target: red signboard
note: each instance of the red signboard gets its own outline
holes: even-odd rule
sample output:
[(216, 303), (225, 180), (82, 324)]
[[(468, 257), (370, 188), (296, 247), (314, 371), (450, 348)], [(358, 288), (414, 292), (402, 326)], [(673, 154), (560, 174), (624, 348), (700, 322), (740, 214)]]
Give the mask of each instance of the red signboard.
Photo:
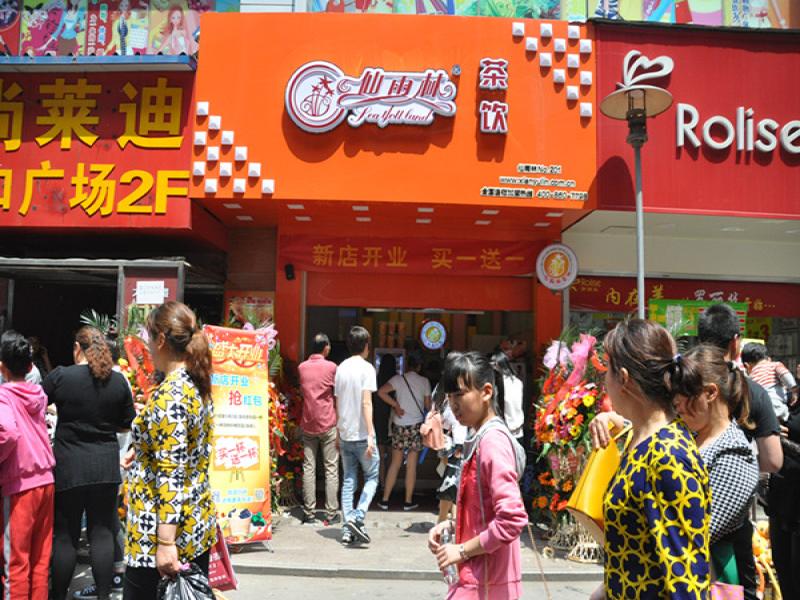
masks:
[[(800, 109), (800, 55), (797, 51), (798, 36), (702, 30), (688, 31), (597, 24), (599, 99), (612, 92), (622, 77), (624, 59), (631, 50), (639, 50), (647, 60), (666, 55), (674, 61), (673, 73), (665, 78), (643, 82), (665, 88), (673, 95), (674, 103), (666, 113), (648, 120), (648, 141), (643, 150), (644, 210), (659, 212), (729, 215), (796, 219), (800, 217)], [(627, 124), (604, 116), (598, 120), (598, 196), (601, 209), (634, 210), (634, 176), (633, 151), (626, 142)], [(640, 68), (637, 76), (649, 70), (646, 62)]]
[[(748, 317), (800, 317), (800, 286), (787, 284), (745, 282), (741, 283), (720, 281), (668, 279), (646, 279), (648, 301), (661, 299), (742, 302), (749, 304)], [(639, 304), (635, 278), (579, 276), (570, 290), (570, 304), (573, 310), (590, 310), (602, 312), (634, 312)]]
[(287, 236), (281, 238), (279, 247), (281, 259), (294, 265), (297, 270), (327, 272), (461, 275), (509, 276), (531, 274), (535, 269), (536, 254), (543, 246), (522, 242), (475, 241), (401, 238), (395, 239), (373, 238), (324, 238), (308, 236)]
[(3, 75), (0, 79), (0, 146), (3, 150), (0, 168), (0, 226), (96, 228), (191, 228), (188, 192), (191, 139), (186, 128), (193, 90), (193, 75), (188, 73), (148, 74), (133, 73), (99, 74), (81, 74)]

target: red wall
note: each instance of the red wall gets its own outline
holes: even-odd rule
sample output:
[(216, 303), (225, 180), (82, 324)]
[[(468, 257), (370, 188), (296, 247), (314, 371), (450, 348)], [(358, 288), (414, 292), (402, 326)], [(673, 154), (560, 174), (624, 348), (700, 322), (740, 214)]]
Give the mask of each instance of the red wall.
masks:
[[(737, 152), (736, 142), (727, 150), (714, 150), (703, 143), (699, 149), (676, 147), (676, 108), (679, 103), (690, 104), (700, 112), (700, 124), (695, 128), (702, 140), (702, 125), (710, 116), (723, 115), (736, 126), (736, 107), (753, 108), (755, 122), (769, 117), (782, 125), (800, 118), (800, 34), (768, 34), (626, 26), (601, 24), (596, 28), (598, 52), (598, 99), (613, 91), (622, 77), (623, 58), (633, 48), (650, 58), (667, 54), (675, 63), (673, 75), (661, 80), (643, 82), (662, 86), (674, 95), (674, 104), (667, 112), (648, 121), (649, 140), (643, 150), (643, 181), (645, 210), (656, 212), (715, 214), (800, 219), (800, 154), (790, 154), (779, 147), (772, 152)], [(603, 116), (598, 119), (598, 185), (599, 209), (633, 210), (633, 150), (626, 144), (627, 123)], [(718, 125), (710, 131), (719, 140), (725, 133)]]

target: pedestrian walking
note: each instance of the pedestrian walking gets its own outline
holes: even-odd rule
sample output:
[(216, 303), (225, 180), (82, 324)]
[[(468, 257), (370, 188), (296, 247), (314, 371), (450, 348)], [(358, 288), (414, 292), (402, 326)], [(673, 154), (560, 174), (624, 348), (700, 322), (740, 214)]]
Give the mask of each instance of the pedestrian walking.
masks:
[(43, 386), (50, 403), (56, 405), (58, 416), (54, 442), (55, 468), (55, 513), (52, 582), (52, 597), (56, 600), (64, 600), (73, 577), (81, 533), (82, 517), (86, 514), (92, 572), (99, 600), (108, 598), (112, 590), (113, 577), (114, 541), (118, 488), (121, 483), (117, 432), (129, 429), (134, 415), (132, 395), (123, 375), (113, 371), (113, 361), (103, 334), (94, 327), (85, 326), (78, 330), (73, 347), (74, 366), (57, 367), (45, 378)]
[[(593, 600), (608, 599), (677, 597), (697, 600), (707, 598), (710, 586), (709, 549), (709, 479), (691, 432), (674, 413), (674, 401), (679, 394), (695, 397), (698, 374), (677, 355), (674, 340), (664, 328), (649, 321), (633, 319), (621, 323), (607, 335), (604, 344), (608, 360), (605, 386), (616, 410), (632, 424), (632, 438), (604, 497), (605, 547), (605, 581), (592, 595)], [(594, 427), (592, 436), (597, 443), (598, 428)]]
[[(780, 470), (784, 459), (780, 439), (780, 426), (767, 391), (749, 377), (747, 377), (749, 418), (744, 420), (740, 411), (733, 414), (749, 442), (755, 441), (759, 468), (762, 473), (775, 473)], [(718, 347), (724, 351), (726, 361), (738, 361), (741, 347), (741, 334), (739, 317), (731, 307), (719, 302), (707, 308), (700, 317), (698, 323), (698, 338), (700, 342)], [(746, 520), (742, 527), (726, 538), (733, 544), (740, 582), (745, 588), (745, 600), (756, 600), (755, 591), (757, 587), (757, 577), (752, 545), (753, 531), (751, 520)]]
[(216, 539), (216, 523), (208, 473), (211, 449), (213, 407), (210, 394), (211, 355), (207, 339), (190, 308), (179, 302), (169, 301), (151, 311), (146, 322), (150, 350), (155, 368), (163, 372), (165, 377), (133, 422), (130, 451), (123, 462), (128, 471), (129, 509), (127, 527), (126, 559), (127, 563), (123, 596), (124, 600), (153, 600), (161, 577), (174, 577), (184, 563), (193, 562), (208, 575), (210, 550)]
[(756, 383), (762, 386), (768, 393), (772, 406), (779, 421), (785, 421), (789, 414), (789, 407), (797, 384), (791, 372), (780, 361), (772, 361), (765, 345), (751, 342), (744, 345), (741, 355), (741, 359), (751, 379)]
[(54, 480), (52, 470), (55, 463), (45, 421), (47, 397), (40, 385), (26, 382), (25, 377), (32, 369), (32, 351), (30, 343), (21, 335), (7, 330), (0, 339), (0, 368), (6, 383), (0, 387), (0, 491), (2, 495), (3, 509), (0, 520), (5, 541), (2, 552), (3, 598), (45, 600), (48, 596), (48, 584), (53, 534)]
[[(337, 401), (338, 429), (343, 470), (343, 482), (341, 496), (342, 513), (345, 521), (342, 534), (342, 543), (349, 544), (356, 540), (365, 544), (371, 541), (365, 526), (366, 514), (374, 496), (378, 485), (380, 458), (377, 451), (374, 427), (372, 417), (372, 393), (377, 391), (375, 368), (366, 360), (370, 350), (370, 336), (368, 331), (360, 326), (353, 326), (348, 335), (347, 344), (352, 356), (342, 362), (337, 369), (335, 380), (335, 394)], [(354, 507), (354, 496), (357, 485), (359, 467), (363, 473), (364, 483), (358, 503)]]
[(457, 420), (444, 393), (442, 400), (436, 400), (436, 392), (433, 393), (434, 401), (442, 416), (442, 422), (443, 430), (446, 434), (446, 448), (439, 453), (441, 462), (440, 467), (442, 480), (436, 494), (439, 501), (439, 512), (437, 523), (447, 520), (452, 518), (452, 510), (456, 502), (463, 458), (463, 449), (467, 434), (467, 428)]
[(497, 384), (502, 387), (502, 392), (498, 396), (499, 401), (498, 406), (500, 414), (512, 434), (518, 441), (522, 442), (524, 421), (525, 420), (523, 402), (524, 394), (523, 390), (524, 386), (523, 382), (515, 373), (505, 352), (498, 350), (492, 355), (492, 363), (499, 375)]
[(337, 421), (334, 395), (336, 364), (327, 360), (331, 347), (328, 336), (319, 332), (313, 339), (312, 353), (309, 358), (298, 366), (300, 386), (303, 403), (301, 426), (304, 452), (303, 471), (303, 523), (316, 524), (316, 467), (318, 456), (321, 452), (324, 468), (326, 500), (325, 505), (326, 519), (329, 524), (335, 523), (338, 518), (339, 457), (336, 422)]
[[(460, 423), (471, 430), (464, 444), (464, 460), (458, 494), (456, 521), (447, 520), (436, 525), (429, 532), (428, 545), (443, 573), (452, 565), (457, 565), (458, 580), (450, 582), (447, 599), (515, 600), (522, 595), (520, 542), (519, 537), (528, 520), (517, 481), (525, 466), (524, 452), (497, 414), (495, 371), (487, 358), (478, 352), (461, 353), (452, 351), (446, 359), (442, 382), (453, 412)], [(454, 539), (455, 543), (447, 543), (446, 539)]]
[[(385, 486), (386, 466), (390, 457), (391, 441), (389, 432), (392, 415), (392, 411), (389, 405), (381, 399), (377, 392), (372, 393), (373, 421), (380, 460), (379, 475), (379, 490)], [(394, 354), (388, 353), (381, 356), (377, 374), (377, 384), (378, 390), (393, 377), (397, 374), (397, 361)], [(396, 395), (391, 394), (393, 401)]]
[[(378, 505), (383, 510), (389, 510), (389, 500), (405, 457), (405, 498), (403, 509), (407, 511), (416, 509), (418, 505), (412, 500), (416, 482), (416, 472), (419, 454), (422, 449), (422, 440), (420, 429), (427, 411), (431, 406), (431, 388), (429, 380), (420, 374), (422, 363), (421, 357), (416, 353), (411, 352), (408, 357), (406, 373), (396, 374), (378, 390), (378, 394), (383, 401), (393, 409), (391, 433), (392, 452), (390, 465), (387, 471), (382, 501)], [(395, 399), (390, 396), (391, 392), (395, 392)]]
[[(690, 386), (699, 391), (693, 396), (679, 395), (676, 404), (678, 414), (691, 431), (695, 432), (695, 439), (708, 473), (712, 500), (709, 535), (711, 556), (717, 576), (722, 573), (723, 558), (733, 554), (732, 542), (723, 538), (736, 532), (749, 521), (749, 507), (753, 501), (758, 483), (758, 465), (751, 446), (740, 427), (733, 418), (733, 414), (740, 414), (744, 420), (749, 420), (749, 392), (745, 374), (733, 361), (726, 361), (723, 349), (708, 345), (700, 345), (690, 350), (682, 360), (690, 365), (689, 370), (697, 374), (699, 381)], [(745, 590), (755, 598), (755, 589)]]

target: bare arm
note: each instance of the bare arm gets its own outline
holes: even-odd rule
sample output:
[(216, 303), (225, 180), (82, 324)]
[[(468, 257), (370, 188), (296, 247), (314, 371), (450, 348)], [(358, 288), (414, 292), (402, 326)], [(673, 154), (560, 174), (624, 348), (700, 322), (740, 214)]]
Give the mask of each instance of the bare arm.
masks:
[(362, 412), (367, 426), (368, 436), (371, 440), (375, 438), (375, 433), (372, 415), (372, 393), (368, 390), (362, 390)]
[(783, 453), (779, 438), (776, 434), (765, 437), (756, 438), (756, 442), (759, 454), (758, 457), (760, 471), (767, 473), (775, 473), (779, 471), (783, 464)]
[(424, 405), (426, 409), (426, 410), (430, 410), (432, 405), (432, 399), (431, 395), (426, 395), (424, 398)]
[(391, 392), (395, 391), (393, 387), (390, 383), (386, 383), (377, 392), (380, 399), (384, 402), (390, 406), (395, 409), (400, 409), (400, 404), (389, 395)]

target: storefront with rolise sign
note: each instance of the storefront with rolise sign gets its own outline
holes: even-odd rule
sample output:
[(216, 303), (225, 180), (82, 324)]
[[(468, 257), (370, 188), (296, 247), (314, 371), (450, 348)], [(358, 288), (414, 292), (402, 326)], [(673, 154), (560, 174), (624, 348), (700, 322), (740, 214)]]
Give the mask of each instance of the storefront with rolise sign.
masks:
[[(800, 249), (800, 143), (800, 117), (795, 100), (800, 92), (800, 60), (795, 50), (800, 37), (796, 32), (777, 35), (752, 32), (722, 32), (706, 29), (687, 30), (599, 23), (595, 28), (598, 57), (598, 93), (601, 98), (614, 91), (623, 77), (652, 77), (643, 82), (664, 89), (674, 96), (672, 108), (648, 121), (648, 141), (642, 148), (646, 287), (648, 302), (673, 302), (673, 314), (691, 315), (693, 302), (745, 303), (747, 312), (743, 330), (746, 337), (765, 340), (772, 356), (795, 370), (800, 349), (800, 282), (796, 267)], [(582, 328), (611, 325), (636, 308), (634, 217), (634, 153), (626, 142), (627, 123), (602, 117), (598, 123), (597, 210), (564, 232), (564, 240), (579, 253), (581, 274), (569, 292), (573, 322)]]

